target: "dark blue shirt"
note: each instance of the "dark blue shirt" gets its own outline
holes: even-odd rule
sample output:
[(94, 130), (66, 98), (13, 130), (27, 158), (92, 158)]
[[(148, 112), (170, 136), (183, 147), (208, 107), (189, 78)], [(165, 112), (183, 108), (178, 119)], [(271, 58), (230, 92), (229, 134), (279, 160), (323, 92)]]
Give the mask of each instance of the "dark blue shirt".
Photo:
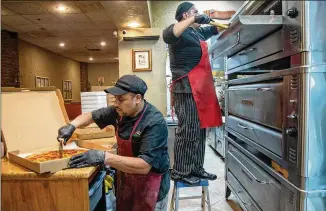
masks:
[[(192, 27), (188, 27), (181, 35), (182, 36), (177, 37), (173, 34), (173, 30), (174, 24), (172, 24), (163, 31), (163, 38), (166, 44), (167, 43), (169, 48), (170, 66), (172, 74), (172, 80), (175, 80), (184, 75), (188, 74), (199, 62), (202, 54), (200, 45), (200, 41), (206, 41), (214, 35), (218, 34), (217, 28), (213, 26), (201, 27), (197, 29), (193, 29)], [(172, 91), (176, 93), (191, 93), (191, 89), (188, 77), (185, 77), (175, 83)]]
[[(151, 104), (145, 101), (144, 110), (147, 104), (147, 108), (132, 137), (132, 150), (134, 157), (138, 157), (142, 159), (152, 166), (150, 171), (153, 172), (163, 174), (162, 177), (158, 199), (159, 202), (168, 194), (170, 186), (169, 164), (168, 145), (167, 141), (168, 135), (168, 131), (166, 122), (161, 112)], [(133, 126), (143, 112), (141, 112), (135, 117), (124, 117), (120, 123), (120, 118), (114, 107), (110, 106), (105, 108), (99, 109), (92, 112), (92, 117), (94, 121), (101, 129), (109, 125), (113, 125), (116, 127), (119, 122), (119, 129), (118, 133), (121, 139), (129, 139)]]

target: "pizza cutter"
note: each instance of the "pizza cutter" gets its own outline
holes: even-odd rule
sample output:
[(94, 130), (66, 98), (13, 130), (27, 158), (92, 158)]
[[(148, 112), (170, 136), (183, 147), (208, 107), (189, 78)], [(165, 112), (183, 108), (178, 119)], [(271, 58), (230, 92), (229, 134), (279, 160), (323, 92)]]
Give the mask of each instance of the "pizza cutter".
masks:
[(61, 159), (63, 156), (63, 145), (64, 139), (63, 138), (59, 138), (59, 152)]

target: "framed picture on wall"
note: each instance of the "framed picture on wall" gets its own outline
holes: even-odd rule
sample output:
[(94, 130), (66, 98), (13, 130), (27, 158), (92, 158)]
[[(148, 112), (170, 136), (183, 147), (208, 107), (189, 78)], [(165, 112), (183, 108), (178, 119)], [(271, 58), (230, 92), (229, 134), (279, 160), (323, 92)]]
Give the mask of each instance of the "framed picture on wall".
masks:
[(41, 87), (41, 79), (37, 77), (36, 78), (36, 87)]
[(41, 87), (45, 87), (45, 79), (43, 78), (41, 78)]
[(133, 70), (134, 72), (141, 71), (151, 71), (152, 69), (152, 58), (151, 51), (149, 48), (148, 50), (144, 49), (133, 49), (132, 52), (132, 64)]
[(98, 85), (101, 86), (105, 85), (104, 84), (104, 77), (98, 77), (97, 82), (98, 80)]
[(50, 82), (49, 78), (45, 77), (37, 76), (35, 76), (35, 86), (36, 88), (43, 87), (48, 87), (50, 86)]
[(62, 88), (63, 92), (63, 96), (64, 100), (72, 100), (72, 81), (70, 80), (63, 80)]

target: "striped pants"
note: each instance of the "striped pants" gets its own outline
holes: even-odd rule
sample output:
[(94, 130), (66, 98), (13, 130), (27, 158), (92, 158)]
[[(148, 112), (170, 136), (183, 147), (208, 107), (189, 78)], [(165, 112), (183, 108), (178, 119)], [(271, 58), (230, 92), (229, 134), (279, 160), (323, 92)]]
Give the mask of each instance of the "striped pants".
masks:
[(205, 135), (206, 130), (200, 128), (200, 124), (195, 102), (193, 97), (191, 93), (173, 93), (174, 97), (174, 104), (175, 110), (179, 125), (176, 132), (174, 148), (174, 162), (173, 169), (171, 173), (173, 179), (178, 179), (187, 177), (194, 173), (198, 173), (204, 170), (203, 166), (204, 162), (206, 133)]

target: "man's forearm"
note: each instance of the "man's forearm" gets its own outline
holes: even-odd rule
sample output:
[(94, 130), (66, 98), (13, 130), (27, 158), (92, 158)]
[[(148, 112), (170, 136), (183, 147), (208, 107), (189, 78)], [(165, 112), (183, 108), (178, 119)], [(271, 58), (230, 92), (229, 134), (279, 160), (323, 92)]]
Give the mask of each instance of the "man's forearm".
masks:
[(82, 127), (87, 126), (92, 123), (94, 122), (92, 118), (92, 115), (90, 111), (89, 113), (85, 113), (80, 115), (73, 120), (73, 121), (69, 123), (73, 125), (77, 128), (78, 128)]
[(144, 159), (133, 157), (127, 157), (121, 156), (106, 152), (105, 155), (105, 164), (117, 169), (121, 171), (126, 173), (141, 174), (146, 174), (150, 171), (151, 167), (151, 165), (150, 165), (143, 160)]
[(185, 20), (181, 21), (177, 23), (173, 26), (173, 33), (176, 37), (180, 37), (180, 36), (190, 25), (194, 23), (195, 19), (195, 17), (190, 17), (192, 18), (189, 18)]

